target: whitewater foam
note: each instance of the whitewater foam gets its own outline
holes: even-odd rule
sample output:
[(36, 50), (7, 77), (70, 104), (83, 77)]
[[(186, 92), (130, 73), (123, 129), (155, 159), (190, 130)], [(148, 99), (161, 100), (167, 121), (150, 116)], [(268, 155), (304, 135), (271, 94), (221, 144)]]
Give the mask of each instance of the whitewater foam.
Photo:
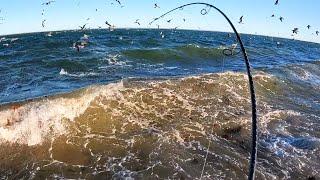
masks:
[(42, 143), (42, 142), (49, 134), (53, 136), (58, 136), (67, 132), (65, 123), (72, 121), (86, 110), (94, 99), (99, 96), (106, 96), (111, 97), (123, 87), (123, 83), (119, 82), (103, 86), (94, 87), (90, 87), (84, 90), (74, 97), (57, 97), (39, 100), (34, 102), (30, 102), (23, 105), (14, 105), (6, 109), (0, 110), (0, 141), (6, 142), (26, 144), (30, 146)]

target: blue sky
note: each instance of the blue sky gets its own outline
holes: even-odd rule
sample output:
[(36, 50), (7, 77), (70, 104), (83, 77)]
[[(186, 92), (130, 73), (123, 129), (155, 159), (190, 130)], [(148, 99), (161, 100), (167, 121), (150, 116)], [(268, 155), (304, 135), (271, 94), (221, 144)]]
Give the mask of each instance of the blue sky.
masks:
[[(231, 31), (225, 20), (218, 14), (212, 10), (205, 16), (200, 15), (201, 6), (197, 6), (186, 8), (182, 11), (178, 11), (149, 27), (148, 24), (152, 19), (177, 6), (194, 1), (188, 0), (120, 0), (124, 6), (121, 8), (115, 0), (57, 0), (48, 6), (40, 5), (47, 1), (31, 0), (0, 0), (0, 16), (5, 19), (0, 21), (0, 35), (12, 34), (30, 32), (76, 29), (81, 25), (88, 23), (88, 27), (92, 28), (105, 27), (104, 23), (106, 19), (112, 24), (119, 28), (155, 28), (157, 23), (164, 28), (173, 28), (177, 26), (183, 29), (194, 29), (220, 31)], [(319, 13), (320, 1), (316, 0), (279, 0), (279, 5), (274, 5), (275, 0), (209, 0), (201, 2), (211, 3), (225, 12), (236, 25), (240, 33), (258, 34), (263, 35), (291, 38), (291, 30), (295, 27), (299, 27), (299, 34), (294, 38), (307, 41), (311, 41), (320, 43), (320, 36), (315, 36), (315, 31), (320, 29)], [(244, 15), (244, 24), (238, 24), (239, 17)], [(41, 24), (43, 19), (46, 19), (46, 26), (44, 29)], [(134, 23), (136, 19), (140, 19), (141, 26)], [(279, 16), (284, 17), (284, 22), (280, 23)], [(160, 8), (154, 9), (154, 3), (158, 4)], [(305, 27), (309, 24), (313, 27), (309, 30)], [(165, 21), (169, 19), (173, 19), (170, 24)], [(271, 18), (271, 14), (275, 14), (276, 18)], [(187, 22), (182, 22), (184, 17)], [(41, 14), (44, 8), (44, 15)]]

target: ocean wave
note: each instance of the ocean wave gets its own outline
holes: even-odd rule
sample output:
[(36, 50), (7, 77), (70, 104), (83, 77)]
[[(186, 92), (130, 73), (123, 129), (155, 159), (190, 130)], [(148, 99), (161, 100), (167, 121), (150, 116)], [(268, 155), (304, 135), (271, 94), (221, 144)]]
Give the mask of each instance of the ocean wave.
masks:
[[(131, 82), (128, 85), (133, 87), (123, 89), (121, 83), (88, 88), (80, 93), (76, 92), (76, 98), (65, 97), (55, 97), (47, 99), (37, 100), (35, 102), (23, 103), (2, 108), (1, 115), (1, 138), (13, 142), (20, 142), (30, 144), (35, 144), (39, 143), (43, 140), (45, 132), (50, 132), (50, 126), (56, 126), (54, 132), (60, 134), (65, 130), (62, 125), (63, 117), (72, 120), (87, 109), (95, 97), (100, 96), (99, 99), (96, 103), (117, 115), (128, 120), (132, 123), (137, 123), (146, 128), (151, 123), (146, 116), (142, 119), (136, 117), (149, 114), (164, 120), (171, 116), (175, 116), (179, 114), (190, 118), (192, 116), (199, 116), (197, 119), (216, 116), (216, 112), (211, 109), (215, 107), (209, 103), (212, 101), (217, 101), (217, 103), (228, 104), (235, 112), (230, 111), (228, 116), (234, 116), (248, 111), (249, 100), (248, 97), (247, 87), (241, 87), (245, 78), (245, 74), (228, 72), (221, 74), (211, 74), (200, 76), (193, 76), (175, 80), (148, 82)], [(109, 96), (101, 96), (102, 92), (107, 92), (108, 88), (121, 94), (122, 94), (121, 98), (113, 102), (123, 107), (110, 108), (114, 106), (108, 100)], [(70, 74), (62, 68), (59, 74), (63, 75), (80, 77), (90, 74)], [(240, 94), (233, 88), (246, 92)], [(39, 129), (37, 132), (29, 131), (34, 128)], [(142, 87), (145, 83), (147, 83), (147, 87)], [(199, 93), (191, 93), (196, 90)], [(136, 98), (142, 98), (138, 102)], [(261, 80), (265, 81), (264, 76)], [(105, 104), (104, 98), (108, 104)], [(122, 89), (121, 93), (118, 89)], [(221, 92), (221, 95), (216, 94)]]
[(178, 60), (199, 59), (206, 59), (221, 60), (224, 56), (223, 52), (223, 48), (220, 47), (216, 48), (202, 47), (198, 45), (193, 44), (189, 44), (189, 45), (182, 46), (168, 49), (169, 48), (163, 49), (158, 48), (156, 49), (146, 49), (128, 50), (123, 52), (124, 55), (130, 58), (139, 59), (149, 60), (154, 61), (161, 61)]
[(117, 83), (104, 86), (98, 88), (96, 87), (91, 87), (71, 95), (66, 95), (63, 97), (56, 97), (39, 99), (32, 102), (12, 104), (1, 108), (0, 115), (1, 119), (0, 124), (0, 138), (2, 142), (13, 142), (31, 145), (35, 145), (41, 143), (46, 139), (48, 134), (59, 135), (66, 133), (65, 121), (72, 121), (89, 107), (91, 102), (98, 96), (102, 94), (112, 94), (122, 88), (122, 83)]
[(90, 72), (84, 73), (70, 73), (66, 71), (66, 70), (62, 68), (59, 73), (59, 75), (65, 76), (76, 77), (81, 77), (79, 78), (83, 77), (98, 76), (99, 76), (99, 73)]
[[(63, 177), (95, 177), (100, 174), (107, 174), (111, 178), (133, 177), (131, 178), (180, 177), (198, 178), (202, 169), (203, 159), (207, 151), (208, 141), (212, 141), (208, 155), (207, 164), (205, 168), (205, 176), (212, 179), (221, 177), (224, 172), (220, 167), (225, 167), (226, 162), (233, 162), (230, 168), (239, 170), (236, 174), (227, 174), (231, 179), (240, 176), (245, 177), (247, 156), (250, 149), (250, 141), (251, 113), (250, 99), (247, 82), (247, 77), (245, 73), (225, 72), (160, 80), (150, 79), (125, 79), (118, 83), (89, 87), (76, 92), (22, 103), (6, 105), (1, 107), (0, 114), (1, 120), (0, 137), (2, 141), (21, 145), (25, 144), (47, 150), (48, 154), (46, 158), (34, 168), (25, 168), (34, 173), (34, 177), (41, 177), (49, 168), (54, 174), (58, 168), (62, 172), (67, 172), (71, 167), (77, 171), (84, 167), (83, 175), (67, 176)], [(267, 151), (290, 159), (285, 159), (291, 164), (290, 168), (295, 169), (300, 167), (297, 157), (287, 156), (276, 150), (281, 150), (285, 153), (293, 150), (304, 157), (309, 156), (312, 151), (318, 152), (318, 140), (293, 136), (293, 129), (288, 129), (280, 123), (293, 123), (292, 119), (303, 118), (301, 114), (291, 110), (275, 111), (263, 98), (272, 88), (266, 85), (271, 84), (275, 87), (276, 78), (265, 73), (257, 72), (254, 78), (257, 83), (258, 111), (260, 116), (259, 121), (262, 151)], [(275, 177), (273, 173), (263, 173), (277, 168), (262, 164), (258, 169), (258, 177), (265, 179)], [(274, 161), (273, 157), (259, 157), (266, 162), (283, 163)], [(279, 171), (280, 176), (289, 177), (289, 175)], [(286, 173), (292, 174), (292, 170), (286, 169)], [(174, 169), (164, 174), (168, 169)], [(261, 90), (267, 87), (268, 91)], [(316, 161), (310, 161), (313, 165)], [(176, 172), (182, 173), (177, 176)], [(276, 135), (273, 139), (272, 134)]]

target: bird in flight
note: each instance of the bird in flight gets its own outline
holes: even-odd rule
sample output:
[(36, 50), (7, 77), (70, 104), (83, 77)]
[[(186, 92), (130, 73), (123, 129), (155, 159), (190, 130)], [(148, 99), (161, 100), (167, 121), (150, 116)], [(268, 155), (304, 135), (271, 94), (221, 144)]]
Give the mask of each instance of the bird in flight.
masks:
[(239, 19), (239, 24), (243, 23), (243, 17), (242, 15)]
[(121, 4), (120, 0), (115, 0), (120, 6)]
[(104, 23), (110, 27), (112, 26), (108, 21), (104, 21), (106, 22)]
[(316, 31), (316, 35), (319, 35), (319, 31)]
[(279, 19), (282, 23), (284, 19), (285, 18), (281, 17)]
[(43, 20), (42, 22), (42, 26), (44, 29), (45, 25), (46, 20)]
[(184, 23), (186, 20), (184, 17), (183, 19)]
[(138, 24), (140, 27), (140, 23), (138, 18), (134, 23)]
[(169, 23), (173, 20), (171, 19), (166, 21), (168, 22), (166, 23)]
[(156, 2), (154, 5), (154, 8), (160, 8), (157, 4)]
[(310, 29), (311, 27), (312, 26), (308, 25), (307, 28)]
[(41, 4), (43, 5), (49, 5), (54, 2), (56, 1), (51, 0), (53, 1), (49, 1), (47, 2)]
[(295, 28), (291, 31), (295, 34), (298, 34), (298, 28)]
[(81, 30), (84, 30), (87, 24), (82, 25), (84, 26), (79, 26)]
[(275, 17), (274, 13), (273, 15), (272, 13), (271, 17)]
[(276, 0), (275, 5), (278, 5), (279, 4), (279, 0)]

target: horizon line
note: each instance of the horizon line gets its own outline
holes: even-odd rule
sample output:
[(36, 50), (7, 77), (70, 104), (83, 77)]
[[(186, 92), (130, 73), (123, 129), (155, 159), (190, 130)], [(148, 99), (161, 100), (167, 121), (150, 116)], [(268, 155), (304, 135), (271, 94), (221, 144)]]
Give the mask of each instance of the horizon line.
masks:
[[(159, 28), (154, 28), (140, 27), (142, 28), (136, 27), (117, 27), (119, 28), (114, 28), (114, 30), (120, 29), (121, 30), (125, 29), (130, 30), (137, 29), (156, 30), (174, 30), (178, 31), (181, 30), (205, 32), (212, 32), (229, 33), (234, 34), (234, 32), (232, 31), (223, 31), (211, 30), (189, 29), (185, 29), (163, 28), (157, 29)], [(76, 31), (95, 30), (107, 30), (111, 32), (108, 28), (89, 28), (84, 30), (76, 29), (64, 29), (48, 31), (34, 31), (17, 33), (7, 34), (0, 34), (0, 38), (7, 36), (22, 35), (26, 34), (39, 33), (59, 32), (68, 31)], [(240, 36), (241, 35), (262, 36), (263, 37), (275, 38), (288, 40), (305, 42), (308, 43), (320, 44), (320, 42), (310, 41), (308, 41), (300, 39), (295, 39), (284, 37), (277, 36), (273, 36), (255, 33), (256, 34), (248, 33), (243, 33), (239, 32)]]

